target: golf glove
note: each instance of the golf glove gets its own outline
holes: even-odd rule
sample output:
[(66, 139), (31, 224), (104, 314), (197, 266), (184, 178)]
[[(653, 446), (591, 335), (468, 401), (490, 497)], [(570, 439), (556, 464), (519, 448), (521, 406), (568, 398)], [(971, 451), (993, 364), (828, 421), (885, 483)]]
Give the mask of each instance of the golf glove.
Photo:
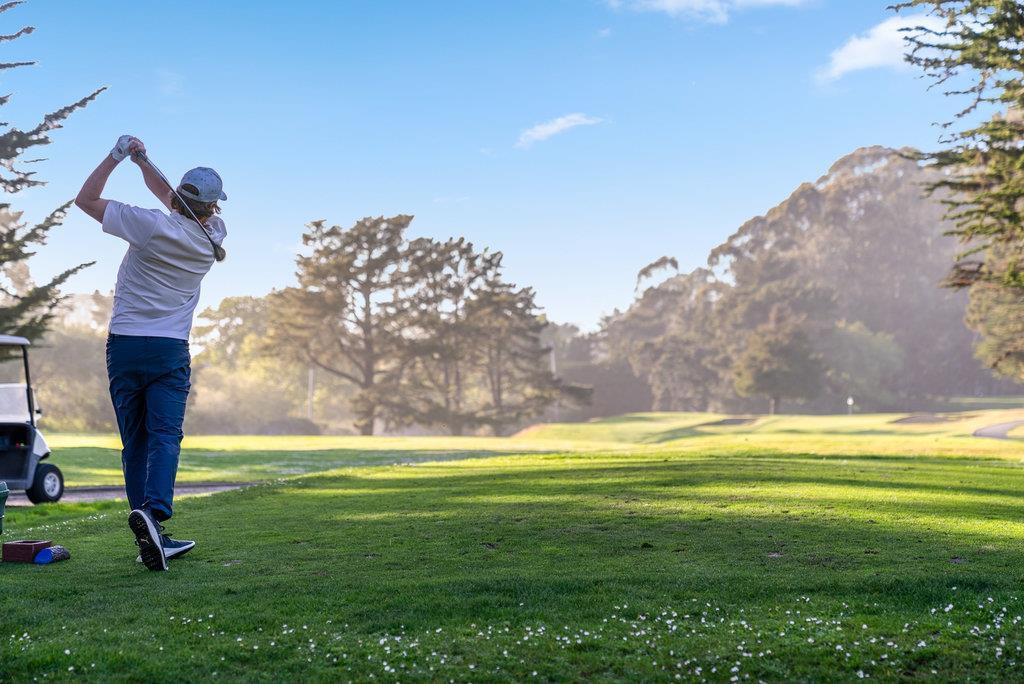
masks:
[(123, 135), (118, 138), (117, 142), (111, 152), (111, 156), (116, 162), (120, 162), (128, 156), (129, 152), (129, 145), (136, 139), (130, 135)]

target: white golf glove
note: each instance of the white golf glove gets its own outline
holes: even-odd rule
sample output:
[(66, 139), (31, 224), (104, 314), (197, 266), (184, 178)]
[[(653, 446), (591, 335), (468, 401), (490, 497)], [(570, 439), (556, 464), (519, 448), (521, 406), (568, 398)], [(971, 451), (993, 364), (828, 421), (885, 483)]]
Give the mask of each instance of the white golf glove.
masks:
[(135, 140), (134, 136), (128, 135), (121, 135), (118, 139), (110, 154), (113, 159), (117, 162), (119, 162), (126, 158), (129, 154), (129, 145)]

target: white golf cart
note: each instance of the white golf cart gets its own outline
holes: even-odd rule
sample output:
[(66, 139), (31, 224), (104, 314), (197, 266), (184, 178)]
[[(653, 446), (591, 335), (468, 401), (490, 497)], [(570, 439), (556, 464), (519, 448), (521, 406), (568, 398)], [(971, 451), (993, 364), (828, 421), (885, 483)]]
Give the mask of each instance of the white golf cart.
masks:
[(0, 481), (5, 482), (10, 490), (25, 490), (30, 502), (37, 503), (58, 502), (64, 491), (64, 480), (60, 469), (51, 464), (41, 462), (50, 456), (50, 451), (36, 424), (36, 417), (42, 412), (36, 405), (32, 387), (28, 355), (29, 339), (0, 334), (0, 358), (13, 359), (17, 353), (10, 348), (20, 347), (21, 364), (23, 368), (24, 382), (0, 382)]

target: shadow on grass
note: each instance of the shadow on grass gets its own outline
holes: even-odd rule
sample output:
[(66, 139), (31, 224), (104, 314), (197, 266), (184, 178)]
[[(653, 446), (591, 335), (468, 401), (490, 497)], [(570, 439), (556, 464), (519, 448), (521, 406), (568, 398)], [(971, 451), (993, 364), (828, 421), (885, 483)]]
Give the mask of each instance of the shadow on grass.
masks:
[(668, 430), (651, 435), (641, 441), (642, 444), (659, 444), (677, 440), (695, 437), (700, 437), (715, 436), (725, 434), (744, 434), (739, 432), (725, 432), (727, 433), (709, 431), (705, 428), (712, 427), (727, 427), (731, 425), (743, 425), (743, 423), (731, 424), (720, 422), (712, 422), (693, 426)]
[(618, 416), (595, 419), (589, 421), (584, 425), (615, 425), (637, 423), (663, 422), (665, 420), (664, 416), (648, 414), (627, 414)]
[[(503, 492), (518, 492), (529, 505), (580, 507), (584, 501), (602, 501), (592, 509), (633, 508), (632, 516), (640, 513), (644, 507), (668, 507), (734, 508), (752, 504), (779, 508), (775, 515), (786, 518), (793, 508), (798, 516), (805, 516), (809, 507), (818, 506), (828, 516), (847, 514), (852, 522), (867, 514), (900, 519), (950, 520), (962, 526), (975, 521), (1024, 525), (1024, 469), (1007, 467), (976, 471), (958, 484), (951, 483), (957, 469), (945, 463), (931, 466), (915, 480), (904, 468), (880, 472), (849, 465), (835, 466), (851, 473), (844, 477), (826, 474), (820, 464), (806, 462), (781, 465), (765, 473), (762, 462), (730, 458), (725, 478), (722, 462), (684, 463), (646, 463), (628, 466), (521, 469), (484, 474), (372, 478), (344, 478), (345, 486), (337, 489), (374, 491), (384, 489), (389, 494), (428, 495), (450, 512), (471, 509), (490, 499), (500, 503)], [(304, 488), (323, 490), (333, 476), (298, 479), (293, 486), (299, 493)], [(995, 502), (991, 498), (1016, 499), (1016, 503)], [(1001, 530), (990, 535), (992, 539), (1005, 539)], [(793, 496), (802, 491), (808, 499)]]
[(873, 428), (828, 431), (817, 428), (802, 429), (798, 428), (790, 428), (774, 429), (769, 432), (763, 433), (738, 429), (723, 431), (711, 431), (706, 428), (740, 428), (755, 424), (757, 419), (730, 419), (677, 428), (655, 433), (641, 440), (642, 444), (660, 444), (690, 438), (721, 436), (746, 436), (755, 441), (759, 436), (791, 435), (823, 437), (833, 436), (841, 438), (890, 436), (904, 439), (922, 437), (948, 436), (948, 432), (938, 431), (909, 431), (896, 429), (888, 430)]
[(895, 429), (887, 430), (874, 428), (866, 429), (832, 430), (788, 428), (772, 430), (772, 434), (787, 435), (810, 435), (822, 437), (833, 435), (841, 437), (858, 436), (888, 436), (904, 438), (911, 437), (947, 436), (949, 431), (920, 431), (916, 430), (912, 431)]
[[(199, 539), (200, 546), (155, 585), (154, 575), (139, 571), (122, 518), (106, 507), (66, 528), (77, 562), (55, 566), (41, 583), (34, 568), (0, 566), (9, 597), (0, 625), (38, 624), (40, 604), (56, 615), (81, 612), (111, 621), (135, 618), (139, 591), (147, 596), (147, 611), (181, 616), (183, 596), (189, 606), (216, 606), (217, 616), (234, 616), (248, 624), (280, 625), (282, 610), (291, 615), (343, 616), (351, 628), (371, 632), (532, 618), (556, 625), (562, 620), (597, 620), (619, 602), (654, 608), (700, 600), (749, 608), (773, 608), (802, 596), (813, 597), (816, 606), (879, 602), (879, 611), (922, 610), (949, 600), (952, 592), (1014, 592), (1024, 581), (1024, 550), (1018, 529), (1024, 505), (991, 502), (986, 496), (1014, 496), (1024, 489), (1024, 470), (1015, 466), (956, 469), (945, 459), (913, 459), (913, 470), (883, 462), (795, 459), (787, 465), (754, 458), (661, 460), (610, 458), (603, 464), (573, 458), (493, 467), (484, 462), (470, 469), (423, 466), (320, 475), (182, 502), (173, 527)], [(959, 499), (939, 500), (914, 495), (950, 492), (960, 491)], [(863, 494), (829, 491), (837, 486), (863, 488)]]
[[(618, 452), (431, 465), (421, 461), (487, 453), (437, 450), (402, 453), (421, 462), (413, 467), (346, 469), (180, 502), (169, 531), (199, 543), (167, 573), (150, 573), (137, 566), (123, 503), (58, 507), (48, 515), (15, 514), (10, 535), (29, 527), (69, 547), (73, 560), (46, 567), (0, 564), (0, 671), (16, 681), (94, 673), (97, 681), (163, 681), (171, 670), (185, 679), (361, 681), (371, 678), (523, 681), (536, 669), (544, 680), (661, 681), (669, 678), (661, 664), (698, 659), (709, 668), (690, 677), (724, 681), (740, 658), (753, 681), (853, 681), (858, 668), (890, 658), (897, 663), (870, 675), (881, 680), (1013, 681), (1021, 678), (1013, 650), (1020, 641), (1015, 599), (1024, 580), (1023, 508), (1015, 498), (1024, 488), (1024, 468), (1013, 462), (928, 458), (740, 454), (729, 456)], [(416, 676), (393, 665), (414, 659), (422, 666)], [(219, 468), (233, 456), (215, 452), (207, 462)], [(763, 651), (776, 654), (761, 665), (747, 655)], [(564, 648), (580, 632), (598, 637)], [(341, 452), (348, 465), (363, 452)]]
[[(421, 463), (433, 461), (439, 462), (465, 459), (550, 454), (556, 452), (531, 450), (521, 451), (515, 450), (413, 449), (363, 450), (353, 449), (240, 451), (190, 448), (182, 450), (179, 463), (179, 479), (191, 483), (210, 481), (246, 482), (309, 474), (338, 468)], [(71, 487), (81, 484), (120, 484), (121, 454), (119, 449), (91, 447), (68, 447), (54, 453), (51, 461), (65, 471), (66, 485)], [(198, 477), (207, 474), (209, 478)]]
[[(994, 533), (951, 534), (928, 529), (929, 517), (988, 519), (989, 511), (973, 506), (915, 503), (871, 505), (872, 511), (900, 516), (883, 524), (844, 515), (835, 500), (816, 501), (818, 510), (789, 514), (789, 507), (815, 502), (763, 500), (776, 511), (759, 515), (738, 510), (731, 495), (685, 492), (722, 477), (677, 471), (675, 478), (644, 477), (634, 483), (604, 482), (607, 471), (586, 469), (569, 474), (527, 470), (511, 476), (475, 475), (373, 479), (322, 476), (307, 483), (319, 493), (307, 497), (300, 488), (260, 494), (271, 498), (262, 510), (298, 505), (310, 515), (299, 529), (294, 521), (270, 523), (281, 563), (273, 574), (285, 583), (293, 570), (317, 567), (290, 550), (302, 545), (344, 571), (344, 581), (354, 593), (376, 595), (361, 607), (360, 618), (380, 629), (411, 623), (426, 627), (439, 620), (467, 621), (493, 610), (513, 610), (524, 601), (547, 616), (589, 605), (605, 607), (611, 601), (680, 603), (696, 595), (727, 602), (781, 601), (803, 595), (836, 602), (884, 598), (921, 607), (948, 598), (952, 586), (979, 591), (1011, 590), (1020, 585), (1023, 554), (1019, 544)], [(676, 507), (650, 507), (666, 498), (649, 489), (671, 485), (679, 490)], [(769, 482), (785, 488), (793, 478), (769, 478)], [(366, 489), (372, 496), (347, 496), (342, 492)], [(519, 502), (502, 499), (508, 492), (517, 492)], [(842, 503), (859, 511), (858, 501), (852, 498)], [(338, 490), (337, 496), (322, 496), (323, 488)], [(1000, 507), (1019, 515), (1021, 507)]]

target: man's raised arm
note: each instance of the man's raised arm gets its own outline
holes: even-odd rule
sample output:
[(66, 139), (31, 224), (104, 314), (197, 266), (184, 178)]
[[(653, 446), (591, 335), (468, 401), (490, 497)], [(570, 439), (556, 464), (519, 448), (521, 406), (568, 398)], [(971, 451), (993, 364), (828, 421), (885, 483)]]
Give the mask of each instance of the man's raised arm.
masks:
[(87, 178), (75, 200), (75, 204), (87, 214), (98, 222), (102, 223), (108, 200), (102, 198), (101, 194), (110, 175), (119, 163), (109, 154)]
[(145, 154), (146, 149), (141, 140), (133, 139), (130, 149), (131, 158), (139, 167), (142, 173), (144, 181), (147, 187), (160, 201), (170, 212), (171, 206), (172, 189), (167, 184), (159, 175), (151, 165), (142, 163), (141, 156), (137, 153)]
[(150, 166), (142, 163), (138, 153), (145, 153), (144, 143), (133, 136), (123, 135), (118, 140), (110, 154), (101, 162), (85, 181), (75, 200), (75, 204), (92, 218), (102, 223), (108, 200), (101, 197), (107, 181), (112, 172), (123, 159), (130, 156), (140, 168), (146, 185), (169, 211), (171, 207), (171, 189)]

